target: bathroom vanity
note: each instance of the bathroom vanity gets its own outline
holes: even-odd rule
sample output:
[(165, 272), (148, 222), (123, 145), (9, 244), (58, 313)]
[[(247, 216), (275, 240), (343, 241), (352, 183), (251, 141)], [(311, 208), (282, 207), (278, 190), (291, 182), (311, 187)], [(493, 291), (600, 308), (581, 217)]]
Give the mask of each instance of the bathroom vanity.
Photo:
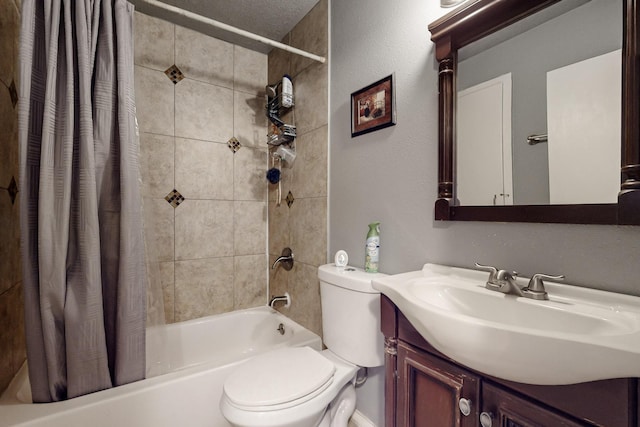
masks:
[[(385, 337), (386, 401), (385, 426), (483, 426), (517, 427), (532, 426), (584, 426), (635, 427), (640, 426), (637, 412), (639, 391), (637, 378), (626, 378), (596, 381), (570, 385), (532, 385), (502, 380), (464, 367), (439, 352), (428, 343), (390, 299), (383, 295), (381, 299), (382, 331)], [(523, 370), (537, 370), (537, 360), (530, 360), (525, 353), (520, 360)]]

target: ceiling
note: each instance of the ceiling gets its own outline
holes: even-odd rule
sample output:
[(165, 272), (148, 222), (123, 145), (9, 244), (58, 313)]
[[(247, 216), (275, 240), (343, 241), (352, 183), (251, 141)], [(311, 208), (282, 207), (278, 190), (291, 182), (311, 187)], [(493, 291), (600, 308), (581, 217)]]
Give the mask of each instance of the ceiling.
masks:
[[(268, 38), (277, 41), (282, 41), (283, 37), (311, 10), (319, 0), (160, 0), (165, 3), (224, 23)], [(267, 45), (227, 32), (206, 25), (160, 9), (145, 3), (145, 0), (129, 0), (136, 6), (136, 10), (151, 15), (232, 43), (237, 44), (262, 53), (268, 53), (272, 48)]]

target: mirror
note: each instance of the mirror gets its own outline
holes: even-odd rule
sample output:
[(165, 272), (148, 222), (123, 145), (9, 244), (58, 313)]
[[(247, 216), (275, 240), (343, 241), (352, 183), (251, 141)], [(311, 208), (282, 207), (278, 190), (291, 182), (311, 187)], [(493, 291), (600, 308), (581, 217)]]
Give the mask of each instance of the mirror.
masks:
[(640, 199), (638, 123), (631, 115), (638, 110), (638, 71), (634, 62), (637, 52), (635, 25), (638, 12), (634, 0), (604, 0), (522, 1), (471, 0), (429, 26), (440, 66), (439, 79), (439, 198), (436, 203), (436, 220), (459, 220), (623, 224), (640, 224)]

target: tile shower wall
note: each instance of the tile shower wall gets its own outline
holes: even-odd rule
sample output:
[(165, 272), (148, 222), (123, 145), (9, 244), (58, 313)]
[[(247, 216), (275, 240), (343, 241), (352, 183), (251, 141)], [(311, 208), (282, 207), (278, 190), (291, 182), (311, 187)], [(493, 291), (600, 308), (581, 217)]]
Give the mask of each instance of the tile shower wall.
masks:
[(264, 114), (264, 88), (267, 82), (267, 56), (140, 13), (136, 13), (135, 30), (135, 78), (137, 110), (140, 132), (143, 189), (151, 257), (157, 260), (164, 296), (166, 322), (179, 321), (266, 304), (267, 300), (267, 188), (265, 174), (267, 168), (266, 121)]
[[(280, 295), (287, 291), (291, 294), (293, 302), (290, 308), (280, 309), (284, 314), (322, 336), (322, 325), (319, 285), (316, 268), (327, 261), (327, 187), (328, 151), (328, 64), (322, 64), (306, 58), (275, 49), (269, 54), (269, 84), (275, 83), (286, 73), (292, 77), (295, 97), (295, 106), (285, 119), (287, 123), (293, 121), (297, 127), (298, 136), (295, 142), (297, 156), (292, 168), (282, 168), (282, 197), (289, 195), (289, 201), (283, 201), (278, 207), (276, 201), (276, 185), (269, 185), (269, 256), (272, 263), (285, 246), (291, 247), (295, 256), (294, 268), (288, 272), (281, 268), (270, 271), (270, 294)], [(328, 0), (320, 0), (318, 4), (305, 16), (283, 40), (286, 44), (327, 57), (328, 48)]]
[(4, 390), (26, 358), (25, 341), (24, 336), (22, 279), (19, 234), (19, 220), (18, 199), (12, 199), (16, 194), (19, 167), (17, 118), (18, 36), (20, 17), (20, 0), (0, 0), (0, 188), (0, 262), (0, 393)]

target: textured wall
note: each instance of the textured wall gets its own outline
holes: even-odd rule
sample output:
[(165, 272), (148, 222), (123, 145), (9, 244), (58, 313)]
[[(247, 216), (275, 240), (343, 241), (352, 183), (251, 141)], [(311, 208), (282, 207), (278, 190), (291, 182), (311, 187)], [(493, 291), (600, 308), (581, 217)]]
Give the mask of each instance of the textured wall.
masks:
[[(264, 178), (267, 162), (265, 142), (264, 92), (267, 76), (267, 56), (136, 12), (135, 45), (136, 100), (140, 131), (143, 187), (153, 259), (158, 260), (159, 274), (164, 291), (165, 314), (168, 322), (178, 321), (265, 304), (267, 299), (266, 248), (267, 218), (267, 191)], [(240, 144), (235, 153), (229, 141), (234, 136)]]
[(7, 189), (14, 178), (17, 183), (19, 172), (19, 160), (17, 118), (18, 37), (20, 16), (20, 2), (12, 0), (0, 0), (0, 110), (0, 188), (0, 232), (0, 392), (4, 390), (26, 358), (23, 317), (22, 273), (20, 253), (18, 199), (12, 200)]
[[(297, 127), (298, 136), (295, 142), (297, 156), (292, 168), (283, 168), (282, 189), (283, 197), (291, 193), (294, 201), (289, 205), (284, 200), (280, 206), (276, 205), (276, 185), (269, 185), (269, 254), (272, 263), (285, 246), (291, 247), (295, 256), (294, 268), (289, 272), (280, 267), (270, 273), (270, 295), (282, 295), (286, 290), (292, 295), (293, 303), (291, 307), (280, 309), (283, 313), (316, 333), (322, 336), (321, 311), (317, 267), (326, 263), (327, 243), (327, 177), (328, 143), (328, 64), (322, 64), (275, 48), (269, 55), (269, 83), (274, 84), (287, 72), (293, 79), (295, 106), (284, 119), (288, 123), (294, 122)], [(286, 44), (326, 57), (328, 50), (328, 0), (321, 0), (294, 28), (283, 40)]]

